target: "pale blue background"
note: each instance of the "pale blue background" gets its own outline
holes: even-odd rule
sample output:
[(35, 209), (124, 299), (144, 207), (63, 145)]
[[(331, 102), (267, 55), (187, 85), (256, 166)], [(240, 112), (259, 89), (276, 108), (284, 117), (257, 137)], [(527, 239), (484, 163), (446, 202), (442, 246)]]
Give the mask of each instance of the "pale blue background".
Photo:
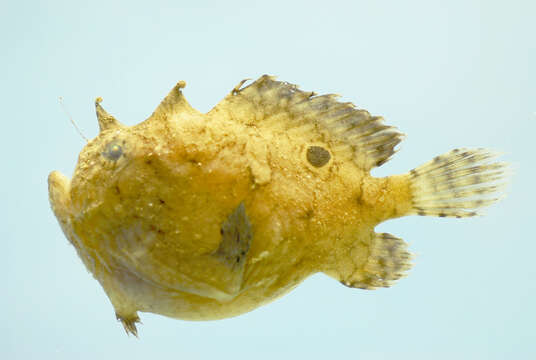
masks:
[[(3, 286), (1, 292), (0, 359), (272, 359), (276, 358), (427, 359), (536, 359), (535, 205), (536, 39), (536, 6), (534, 1), (286, 1), (130, 1), (118, 2), (96, 1), (3, 1), (0, 6), (2, 135), (1, 226)], [(378, 228), (406, 239), (418, 256), (410, 276), (391, 288), (371, 292), (349, 289), (322, 275), (313, 276), (286, 297), (246, 315), (224, 321), (193, 323), (141, 313), (140, 340), (125, 335), (100, 285), (89, 275), (64, 237), (48, 206), (46, 176), (54, 168), (70, 176), (83, 143), (57, 102), (60, 95), (88, 138), (98, 133), (92, 100), (102, 95), (106, 109), (127, 125), (144, 120), (178, 80), (187, 80), (186, 95), (194, 107), (207, 112), (241, 79), (269, 73), (320, 93), (335, 92), (378, 115), (408, 134), (395, 158), (374, 173), (382, 176), (406, 171), (436, 155), (458, 146), (487, 147), (503, 151), (518, 168), (506, 200), (490, 209), (487, 217), (465, 220), (412, 217), (384, 223)]]

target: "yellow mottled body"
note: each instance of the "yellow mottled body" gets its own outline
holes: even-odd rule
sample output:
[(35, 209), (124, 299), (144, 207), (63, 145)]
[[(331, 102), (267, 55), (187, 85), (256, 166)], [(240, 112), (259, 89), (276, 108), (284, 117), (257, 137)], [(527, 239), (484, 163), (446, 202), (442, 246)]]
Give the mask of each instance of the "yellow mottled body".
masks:
[[(247, 312), (286, 293), (312, 273), (323, 272), (352, 287), (370, 288), (388, 286), (408, 269), (408, 254), (402, 241), (388, 234), (374, 234), (376, 224), (391, 218), (412, 214), (466, 217), (474, 213), (465, 211), (488, 204), (483, 200), (461, 206), (455, 198), (465, 199), (498, 190), (492, 183), (503, 172), (503, 164), (492, 164), (495, 168), (472, 169), (469, 165), (485, 160), (488, 153), (479, 150), (455, 151), (407, 174), (382, 178), (372, 178), (368, 170), (388, 160), (402, 136), (393, 128), (383, 125), (382, 119), (335, 100), (333, 95), (317, 96), (264, 76), (246, 88), (237, 87), (209, 113), (202, 114), (190, 107), (182, 95), (183, 81), (179, 83), (146, 121), (131, 127), (123, 126), (96, 103), (101, 133), (82, 150), (72, 182), (56, 171), (49, 175), (50, 201), (62, 228), (88, 269), (102, 285), (127, 331), (136, 333), (137, 311), (150, 312), (183, 319), (202, 320), (225, 318)], [(430, 192), (437, 195), (428, 202)], [(454, 183), (458, 179), (465, 179), (463, 184)]]

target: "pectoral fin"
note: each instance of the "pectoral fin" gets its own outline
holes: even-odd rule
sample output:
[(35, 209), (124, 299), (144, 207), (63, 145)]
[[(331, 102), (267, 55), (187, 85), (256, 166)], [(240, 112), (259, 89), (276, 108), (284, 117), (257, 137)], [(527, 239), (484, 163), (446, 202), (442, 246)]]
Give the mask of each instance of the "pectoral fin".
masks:
[(246, 213), (244, 205), (240, 204), (220, 223), (221, 235), (221, 240), (218, 248), (214, 252), (196, 256), (174, 257), (166, 257), (154, 258), (152, 252), (146, 251), (135, 252), (128, 248), (128, 244), (136, 243), (151, 238), (151, 233), (141, 227), (130, 228), (126, 231), (119, 231), (115, 239), (119, 244), (125, 244), (125, 251), (113, 253), (116, 260), (127, 270), (141, 279), (175, 290), (213, 299), (223, 302), (231, 301), (241, 291), (247, 255), (252, 238), (252, 228)]
[(360, 259), (365, 258), (365, 261), (354, 261), (354, 268), (352, 272), (346, 274), (340, 273), (335, 273), (327, 274), (338, 279), (343, 285), (354, 288), (367, 289), (375, 289), (381, 287), (390, 287), (397, 280), (404, 276), (406, 271), (411, 267), (411, 255), (407, 250), (407, 244), (401, 239), (387, 233), (372, 233), (370, 239), (361, 245), (367, 244), (360, 247), (362, 254), (349, 253), (354, 256), (358, 255)]
[(242, 202), (228, 217), (222, 224), (220, 232), (222, 236), (222, 240), (218, 249), (213, 255), (223, 263), (231, 272), (231, 276), (226, 287), (228, 292), (235, 293), (239, 291), (242, 283), (247, 254), (249, 250), (252, 238), (252, 233), (251, 224), (247, 216), (244, 204)]

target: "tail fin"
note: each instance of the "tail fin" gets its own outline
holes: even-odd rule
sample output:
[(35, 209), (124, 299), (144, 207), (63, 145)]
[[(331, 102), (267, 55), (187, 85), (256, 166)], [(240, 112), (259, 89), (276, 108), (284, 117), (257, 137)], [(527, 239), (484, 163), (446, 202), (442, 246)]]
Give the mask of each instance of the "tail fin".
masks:
[(506, 176), (508, 172), (508, 164), (499, 162), (490, 162), (498, 155), (484, 149), (455, 149), (447, 153), (436, 157), (432, 160), (410, 171), (412, 195), (412, 214), (459, 218), (478, 215), (481, 208), (486, 207), (499, 200), (499, 194), (503, 191), (506, 184)]

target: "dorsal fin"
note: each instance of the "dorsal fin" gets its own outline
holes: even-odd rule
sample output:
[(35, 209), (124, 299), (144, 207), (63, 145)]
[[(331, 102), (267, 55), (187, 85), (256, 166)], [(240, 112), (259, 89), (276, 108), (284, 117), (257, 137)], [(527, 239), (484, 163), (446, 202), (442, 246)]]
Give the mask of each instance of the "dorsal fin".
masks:
[(184, 112), (189, 113), (198, 113), (198, 111), (191, 107), (183, 95), (182, 90), (186, 85), (186, 81), (179, 81), (157, 107), (151, 115), (146, 121), (169, 121), (170, 119), (174, 119), (178, 115)]
[(214, 115), (223, 114), (236, 121), (261, 127), (274, 125), (281, 126), (285, 129), (300, 128), (311, 133), (311, 140), (315, 139), (327, 142), (337, 149), (349, 153), (357, 165), (366, 170), (382, 165), (393, 155), (395, 146), (401, 141), (403, 135), (393, 127), (384, 125), (382, 117), (372, 116), (365, 110), (358, 109), (351, 103), (337, 102), (337, 95), (331, 94), (318, 96), (313, 92), (306, 92), (299, 90), (297, 86), (289, 83), (277, 81), (272, 76), (264, 75), (253, 83), (241, 89), (242, 83), (233, 89), (230, 94), (208, 113)]
[(118, 128), (122, 126), (114, 117), (106, 112), (100, 104), (103, 98), (99, 97), (95, 99), (96, 114), (99, 124), (100, 131), (108, 130), (109, 129)]

